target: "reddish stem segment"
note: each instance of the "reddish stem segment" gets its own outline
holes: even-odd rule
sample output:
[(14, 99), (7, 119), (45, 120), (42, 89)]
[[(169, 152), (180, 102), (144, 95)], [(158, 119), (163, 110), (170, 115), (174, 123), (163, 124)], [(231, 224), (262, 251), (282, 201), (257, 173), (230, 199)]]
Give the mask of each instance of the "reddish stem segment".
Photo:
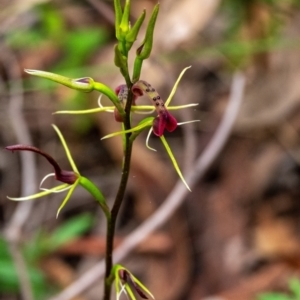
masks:
[(78, 178), (78, 174), (72, 171), (62, 170), (59, 165), (52, 156), (35, 147), (26, 145), (16, 144), (18, 145), (11, 145), (4, 148), (13, 152), (16, 151), (29, 151), (34, 152), (46, 158), (51, 165), (53, 166), (55, 174), (55, 178), (59, 181), (69, 184), (73, 184)]

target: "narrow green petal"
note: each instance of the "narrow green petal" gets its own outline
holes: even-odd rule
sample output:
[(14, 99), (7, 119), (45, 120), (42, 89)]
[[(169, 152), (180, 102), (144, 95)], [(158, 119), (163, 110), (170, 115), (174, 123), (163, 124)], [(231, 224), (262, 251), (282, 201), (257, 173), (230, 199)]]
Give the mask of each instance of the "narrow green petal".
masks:
[(106, 112), (111, 110), (113, 111), (115, 107), (113, 106), (108, 106), (106, 107), (98, 108), (82, 110), (68, 111), (69, 110), (61, 111), (57, 111), (52, 114), (86, 114), (102, 112)]
[(140, 283), (142, 282), (140, 281), (131, 273), (130, 273), (132, 277), (134, 280), (134, 281), (140, 288), (154, 299), (155, 299), (154, 295), (146, 288), (144, 284)]
[(25, 72), (31, 75), (51, 80), (58, 83), (62, 84), (73, 89), (74, 89), (85, 92), (90, 92), (94, 90), (94, 81), (92, 78), (88, 77), (79, 78), (75, 79), (69, 78), (64, 76), (49, 72), (37, 70), (25, 69)]
[(137, 105), (139, 106), (135, 105), (132, 105), (131, 110), (134, 111), (140, 111), (147, 110), (152, 111), (154, 109), (153, 105)]
[(166, 106), (168, 106), (172, 99), (175, 93), (179, 83), (182, 77), (186, 71), (188, 69), (192, 67), (190, 66), (188, 67), (187, 67), (184, 69), (183, 69), (178, 78), (168, 98), (165, 103)]
[(192, 103), (188, 104), (175, 106), (168, 106), (168, 110), (177, 110), (186, 108), (198, 106), (200, 104), (198, 103)]
[(73, 171), (77, 173), (78, 174), (80, 174), (71, 155), (70, 151), (68, 147), (62, 134), (56, 125), (52, 124), (52, 125), (59, 137), (62, 144), (64, 148), (69, 161), (72, 167)]
[(65, 206), (72, 194), (77, 185), (78, 185), (80, 177), (79, 176), (79, 180), (78, 178), (77, 180), (71, 187), (65, 198), (62, 203), (58, 209), (56, 216), (56, 218), (57, 218), (62, 208)]
[(165, 147), (170, 158), (177, 173), (182, 181), (189, 191), (191, 191), (182, 174), (175, 158), (166, 140), (163, 135), (160, 138), (162, 142)]
[(24, 197), (20, 197), (16, 198), (10, 197), (7, 196), (8, 199), (15, 201), (22, 201), (31, 200), (35, 199), (40, 198), (49, 194), (61, 191), (62, 190), (69, 186), (69, 184), (63, 184), (58, 186), (57, 186), (48, 190), (44, 191), (28, 196)]
[(151, 117), (149, 118), (147, 118), (141, 121), (139, 125), (128, 130), (124, 130), (112, 133), (105, 136), (100, 139), (102, 140), (107, 139), (113, 137), (123, 134), (132, 133), (134, 133), (138, 131), (141, 131), (146, 128), (150, 126), (152, 126), (153, 120), (155, 118)]
[(136, 300), (136, 297), (135, 297), (133, 292), (132, 291), (130, 286), (128, 285), (130, 284), (125, 283), (125, 288), (127, 292), (130, 299), (135, 300)]

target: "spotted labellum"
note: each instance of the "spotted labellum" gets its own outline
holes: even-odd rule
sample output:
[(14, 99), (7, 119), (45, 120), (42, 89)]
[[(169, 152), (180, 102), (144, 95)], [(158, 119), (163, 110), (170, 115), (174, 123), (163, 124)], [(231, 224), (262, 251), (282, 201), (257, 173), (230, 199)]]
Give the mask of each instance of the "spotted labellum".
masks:
[(143, 80), (139, 80), (133, 85), (132, 90), (133, 94), (137, 96), (141, 96), (145, 93), (149, 98), (154, 106), (156, 111), (158, 115), (153, 122), (153, 133), (161, 138), (166, 128), (170, 132), (174, 131), (177, 127), (177, 121), (174, 116), (170, 114), (166, 107), (164, 102), (160, 96), (157, 92), (150, 84)]

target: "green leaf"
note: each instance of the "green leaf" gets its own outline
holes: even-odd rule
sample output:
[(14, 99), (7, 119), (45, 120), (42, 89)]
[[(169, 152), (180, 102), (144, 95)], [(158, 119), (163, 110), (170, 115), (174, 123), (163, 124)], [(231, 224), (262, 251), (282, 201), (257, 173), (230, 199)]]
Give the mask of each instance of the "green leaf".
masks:
[(289, 296), (281, 293), (277, 293), (273, 292), (274, 293), (264, 293), (258, 296), (257, 300), (292, 300), (294, 299)]
[[(48, 298), (50, 290), (47, 284), (44, 274), (36, 267), (36, 263), (40, 256), (40, 252), (37, 251), (36, 246), (36, 237), (27, 242), (22, 252), (24, 256), (30, 283), (34, 293), (35, 299), (44, 299)], [(15, 294), (19, 293), (19, 280), (13, 259), (12, 259), (7, 241), (3, 238), (0, 237), (0, 294), (4, 292), (4, 293)]]
[(57, 65), (55, 67), (53, 71), (58, 72), (64, 70), (81, 66), (91, 55), (95, 51), (102, 45), (104, 45), (108, 39), (108, 35), (106, 30), (99, 28), (80, 28), (80, 29), (73, 31), (68, 32), (68, 33), (63, 41), (63, 46), (65, 54), (64, 59)]
[(300, 282), (298, 278), (294, 277), (295, 278), (291, 278), (288, 283), (290, 291), (298, 298), (296, 299), (300, 299)]
[(64, 223), (52, 233), (47, 243), (50, 247), (49, 251), (52, 251), (56, 249), (66, 243), (78, 237), (84, 233), (92, 227), (94, 223), (94, 219), (91, 214), (85, 213), (70, 219)]
[(163, 135), (159, 137), (160, 138), (170, 158), (177, 173), (180, 178), (188, 190), (191, 191), (182, 174), (175, 158), (166, 140)]
[[(12, 259), (2, 259), (0, 256), (0, 292), (11, 293), (19, 293), (19, 280), (17, 272), (14, 263)], [(31, 266), (27, 263), (27, 270), (32, 289), (33, 289), (35, 296), (39, 298), (43, 295), (45, 295), (46, 288), (46, 284), (45, 277), (41, 271), (36, 268)]]

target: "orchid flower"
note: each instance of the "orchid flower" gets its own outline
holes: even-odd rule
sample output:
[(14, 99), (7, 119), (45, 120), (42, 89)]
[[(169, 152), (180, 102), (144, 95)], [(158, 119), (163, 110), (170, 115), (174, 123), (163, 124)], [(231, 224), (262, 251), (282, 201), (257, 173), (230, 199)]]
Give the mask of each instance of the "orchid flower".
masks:
[(144, 299), (148, 299), (149, 295), (152, 299), (155, 299), (151, 292), (128, 270), (122, 266), (118, 264), (116, 264), (113, 268), (113, 270), (115, 278), (115, 286), (117, 294), (117, 300), (119, 300), (122, 294), (123, 293), (127, 295), (129, 299), (134, 300), (136, 300), (133, 290), (142, 298)]
[[(115, 93), (117, 97), (119, 106), (120, 107), (112, 106), (103, 106), (100, 101), (102, 95), (99, 96), (98, 103), (99, 107), (90, 109), (82, 110), (68, 110), (58, 111), (54, 114), (85, 114), (103, 112), (107, 112), (114, 113), (116, 121), (122, 122), (122, 117), (115, 115), (120, 112), (119, 107), (123, 108), (124, 110), (128, 93), (127, 87), (124, 83), (115, 89)], [(170, 111), (197, 106), (199, 103), (192, 103), (184, 105), (172, 106), (169, 105), (175, 93), (179, 83), (186, 70), (190, 68), (190, 66), (182, 70), (168, 98), (165, 103), (165, 107)], [(134, 85), (135, 89), (133, 91), (134, 95), (133, 102), (131, 109), (132, 112), (138, 112), (151, 113), (156, 109), (151, 105), (137, 105), (136, 102), (137, 97), (141, 95), (141, 91), (138, 91), (138, 85), (136, 84)], [(99, 88), (97, 90), (101, 92)], [(96, 85), (95, 81), (93, 84)], [(79, 81), (77, 79), (76, 83)], [(115, 104), (115, 100), (113, 103)]]
[(146, 145), (150, 150), (157, 151), (148, 145), (149, 138), (152, 132), (160, 138), (170, 158), (177, 173), (189, 191), (190, 189), (182, 174), (175, 158), (163, 134), (165, 130), (171, 132), (175, 130), (178, 125), (181, 125), (194, 122), (198, 122), (200, 120), (195, 120), (186, 122), (178, 123), (174, 116), (168, 111), (199, 105), (196, 103), (178, 106), (171, 106), (169, 105), (176, 91), (178, 85), (184, 73), (190, 67), (186, 67), (180, 74), (166, 102), (164, 102), (154, 88), (148, 83), (146, 81), (140, 80), (133, 85), (132, 90), (135, 97), (141, 96), (145, 93), (150, 99), (152, 101), (153, 105), (151, 106), (140, 106), (136, 105), (131, 107), (132, 111), (149, 110), (149, 111), (153, 110), (153, 106), (154, 105), (157, 115), (156, 117), (149, 117), (144, 119), (136, 126), (128, 130), (124, 130), (104, 136), (102, 139), (110, 138), (121, 134), (132, 133), (130, 138), (134, 139), (146, 128), (150, 127), (150, 129), (146, 141)]
[[(154, 151), (157, 151), (149, 146), (149, 139), (152, 132), (160, 138), (171, 160), (176, 171), (188, 190), (190, 189), (181, 172), (174, 156), (163, 134), (165, 130), (172, 132), (180, 125), (200, 121), (196, 120), (186, 122), (178, 123), (175, 117), (170, 112), (170, 111), (197, 106), (199, 103), (193, 103), (176, 106), (171, 106), (170, 104), (180, 81), (186, 70), (191, 67), (186, 67), (180, 74), (174, 85), (168, 99), (164, 102), (154, 88), (150, 84), (143, 80), (139, 80), (132, 86), (133, 102), (130, 111), (140, 113), (151, 113), (155, 110), (158, 116), (144, 118), (138, 125), (128, 130), (122, 130), (105, 136), (104, 139), (128, 133), (132, 133), (131, 140), (135, 139), (144, 129), (150, 128), (146, 141), (147, 148)], [(71, 111), (57, 111), (56, 114), (84, 114), (102, 112), (114, 113), (115, 120), (119, 122), (123, 122), (128, 92), (128, 88), (125, 84), (119, 85), (114, 92), (108, 87), (87, 77), (78, 79), (71, 79), (55, 74), (47, 72), (34, 70), (26, 70), (27, 73), (55, 81), (77, 90), (88, 92), (95, 90), (99, 91), (101, 94), (98, 100), (99, 107), (94, 109)], [(136, 105), (137, 98), (145, 93), (148, 96), (152, 105)], [(113, 102), (114, 106), (103, 106), (100, 101), (103, 93)]]
[[(78, 184), (82, 186), (92, 194), (96, 198), (107, 217), (109, 217), (109, 210), (106, 204), (103, 196), (101, 192), (95, 187), (93, 183), (86, 178), (81, 176), (75, 164), (68, 147), (63, 136), (58, 128), (54, 125), (52, 125), (54, 129), (58, 135), (66, 153), (69, 162), (73, 170), (62, 170), (59, 165), (53, 157), (47, 153), (35, 147), (26, 145), (15, 145), (4, 147), (8, 150), (13, 151), (29, 151), (34, 152), (42, 156), (47, 159), (54, 169), (54, 173), (50, 173), (43, 178), (40, 185), (41, 192), (31, 195), (23, 197), (13, 198), (15, 197), (7, 197), (8, 199), (16, 201), (22, 201), (31, 200), (39, 198), (46, 196), (50, 194), (63, 192), (69, 190), (65, 198), (58, 209), (56, 217), (58, 217), (61, 210), (67, 203)], [(57, 180), (64, 183), (54, 187), (50, 189), (46, 189), (41, 187), (43, 183), (47, 178), (53, 176)]]

